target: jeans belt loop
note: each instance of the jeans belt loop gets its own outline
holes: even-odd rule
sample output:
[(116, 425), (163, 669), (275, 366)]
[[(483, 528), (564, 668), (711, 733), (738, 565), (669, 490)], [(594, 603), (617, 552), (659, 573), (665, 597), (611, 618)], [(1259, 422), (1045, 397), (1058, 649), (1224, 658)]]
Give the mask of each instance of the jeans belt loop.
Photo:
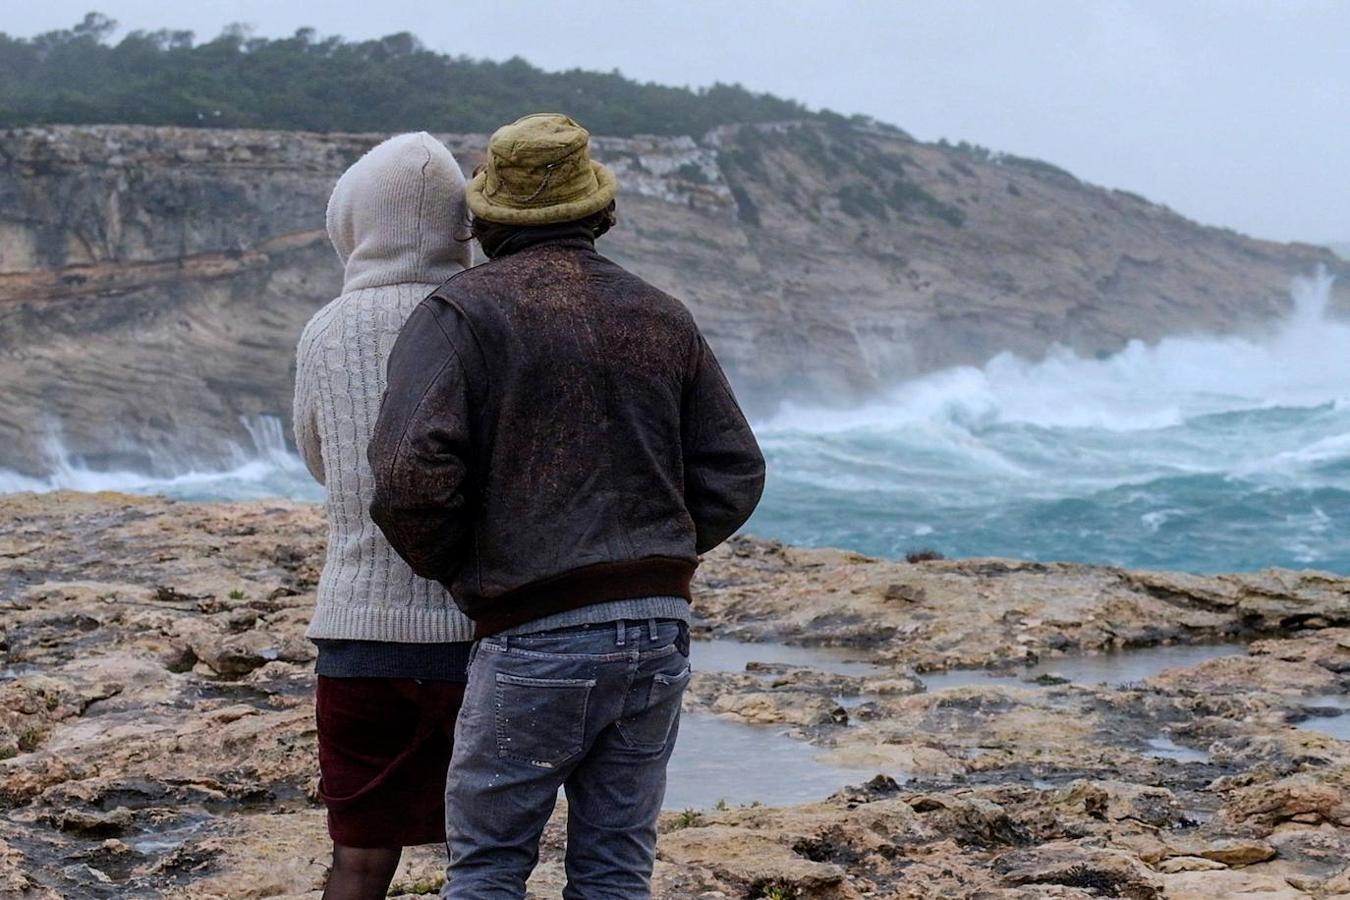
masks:
[(627, 624), (625, 620), (620, 619), (616, 623), (616, 646), (625, 646), (626, 642), (626, 630)]
[(658, 630), (658, 623), (655, 616), (649, 618), (648, 626), (649, 628), (649, 638), (653, 643), (657, 641), (659, 637)]

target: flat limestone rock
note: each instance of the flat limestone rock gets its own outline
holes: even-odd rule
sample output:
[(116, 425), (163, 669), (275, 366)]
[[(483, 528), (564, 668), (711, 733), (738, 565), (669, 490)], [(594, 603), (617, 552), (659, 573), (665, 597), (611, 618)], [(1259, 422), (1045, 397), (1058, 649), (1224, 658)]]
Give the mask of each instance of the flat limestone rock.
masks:
[[(738, 538), (707, 557), (695, 584), (700, 636), (793, 644), (796, 664), (763, 663), (741, 672), (698, 672), (687, 695), (687, 713), (721, 715), (764, 740), (809, 743), (804, 762), (838, 773), (812, 804), (700, 809), (662, 815), (654, 895), (664, 900), (751, 896), (957, 898), (1193, 897), (1216, 885), (1235, 896), (1335, 896), (1350, 838), (1350, 744), (1304, 726), (1310, 706), (1335, 713), (1348, 630), (1335, 625), (1347, 581), (1306, 573), (1156, 578), (1106, 567), (981, 560), (904, 563)], [(324, 546), (323, 512), (303, 503), (196, 504), (137, 497), (61, 493), (0, 497), (0, 563), (0, 891), (29, 896), (318, 897), (326, 874), (328, 843), (318, 798), (311, 648), (303, 638)], [(1235, 644), (1223, 658), (1123, 684), (1023, 680), (1020, 665), (1080, 652), (1127, 652), (1134, 641), (1208, 642), (1250, 632), (1261, 635), (1249, 652)], [(562, 890), (566, 811), (561, 806), (546, 831), (532, 892), (548, 898)], [(410, 851), (395, 887), (409, 897), (436, 891), (445, 851), (434, 847)], [(973, 676), (943, 689), (929, 673), (959, 666), (995, 666), (1008, 678)], [(861, 667), (838, 670), (838, 652), (812, 663), (816, 645), (840, 648)], [(678, 752), (707, 752), (686, 735)], [(741, 763), (749, 773), (761, 761), (749, 751)]]
[(844, 870), (837, 865), (813, 861), (795, 853), (792, 848), (771, 837), (752, 831), (722, 825), (683, 829), (665, 834), (660, 853), (663, 860), (678, 865), (711, 867), (719, 878), (734, 884), (748, 886), (773, 882), (790, 891), (807, 892), (807, 896), (820, 896), (819, 891), (825, 888), (838, 888), (844, 880)]
[(1295, 887), (1279, 875), (1268, 875), (1245, 870), (1219, 870), (1215, 871), (1186, 871), (1165, 875), (1162, 879), (1167, 900), (1215, 900), (1220, 897), (1226, 900), (1305, 900), (1315, 895)]

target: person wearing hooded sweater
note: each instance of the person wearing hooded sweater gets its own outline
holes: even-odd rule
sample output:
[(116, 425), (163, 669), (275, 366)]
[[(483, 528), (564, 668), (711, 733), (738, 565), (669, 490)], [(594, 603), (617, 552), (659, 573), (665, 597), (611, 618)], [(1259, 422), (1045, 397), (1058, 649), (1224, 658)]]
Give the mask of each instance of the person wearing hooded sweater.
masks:
[(446, 279), (472, 265), (472, 248), (465, 236), (465, 179), (451, 152), (426, 132), (396, 136), (374, 147), (340, 177), (327, 206), (327, 232), (344, 266), (343, 293), (311, 318), (298, 344), (294, 415), (296, 444), (312, 475), (327, 487), (328, 546), (308, 635), (318, 648), (316, 705), (321, 783), (335, 853), (324, 900), (384, 897), (405, 846), (444, 842), (444, 779), (451, 755), (454, 725), (462, 699), (473, 627), (440, 584), (418, 577), (394, 551), (367, 514), (375, 486), (365, 454), (385, 388), (386, 359), (411, 311)]

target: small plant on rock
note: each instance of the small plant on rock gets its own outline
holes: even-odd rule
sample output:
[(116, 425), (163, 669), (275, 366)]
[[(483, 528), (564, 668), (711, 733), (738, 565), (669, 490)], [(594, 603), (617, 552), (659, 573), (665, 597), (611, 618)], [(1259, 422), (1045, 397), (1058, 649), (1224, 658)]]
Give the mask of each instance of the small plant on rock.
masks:
[(40, 729), (35, 727), (29, 727), (19, 732), (17, 736), (17, 746), (19, 751), (24, 752), (31, 752), (37, 749), (40, 745), (46, 734)]
[(780, 881), (775, 880), (758, 882), (751, 886), (749, 897), (753, 900), (791, 900), (802, 895), (800, 890)]
[(689, 808), (677, 814), (670, 826), (670, 830), (678, 830), (698, 826), (703, 824), (703, 814), (697, 810)]

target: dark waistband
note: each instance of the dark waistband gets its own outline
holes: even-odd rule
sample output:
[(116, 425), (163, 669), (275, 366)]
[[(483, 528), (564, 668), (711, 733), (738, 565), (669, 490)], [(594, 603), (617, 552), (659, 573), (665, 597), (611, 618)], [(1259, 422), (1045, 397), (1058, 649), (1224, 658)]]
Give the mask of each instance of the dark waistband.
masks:
[(669, 618), (656, 617), (645, 619), (628, 619), (606, 622), (584, 623), (576, 625), (561, 627), (522, 635), (512, 634), (512, 638), (530, 637), (537, 635), (550, 637), (592, 633), (600, 631), (614, 632), (620, 625), (626, 629), (647, 629), (653, 622), (657, 625), (668, 624), (685, 625), (682, 620)]
[(407, 678), (436, 681), (466, 682), (471, 642), (451, 642), (424, 644), (361, 640), (315, 639), (318, 655), (315, 671), (317, 675), (334, 678)]

